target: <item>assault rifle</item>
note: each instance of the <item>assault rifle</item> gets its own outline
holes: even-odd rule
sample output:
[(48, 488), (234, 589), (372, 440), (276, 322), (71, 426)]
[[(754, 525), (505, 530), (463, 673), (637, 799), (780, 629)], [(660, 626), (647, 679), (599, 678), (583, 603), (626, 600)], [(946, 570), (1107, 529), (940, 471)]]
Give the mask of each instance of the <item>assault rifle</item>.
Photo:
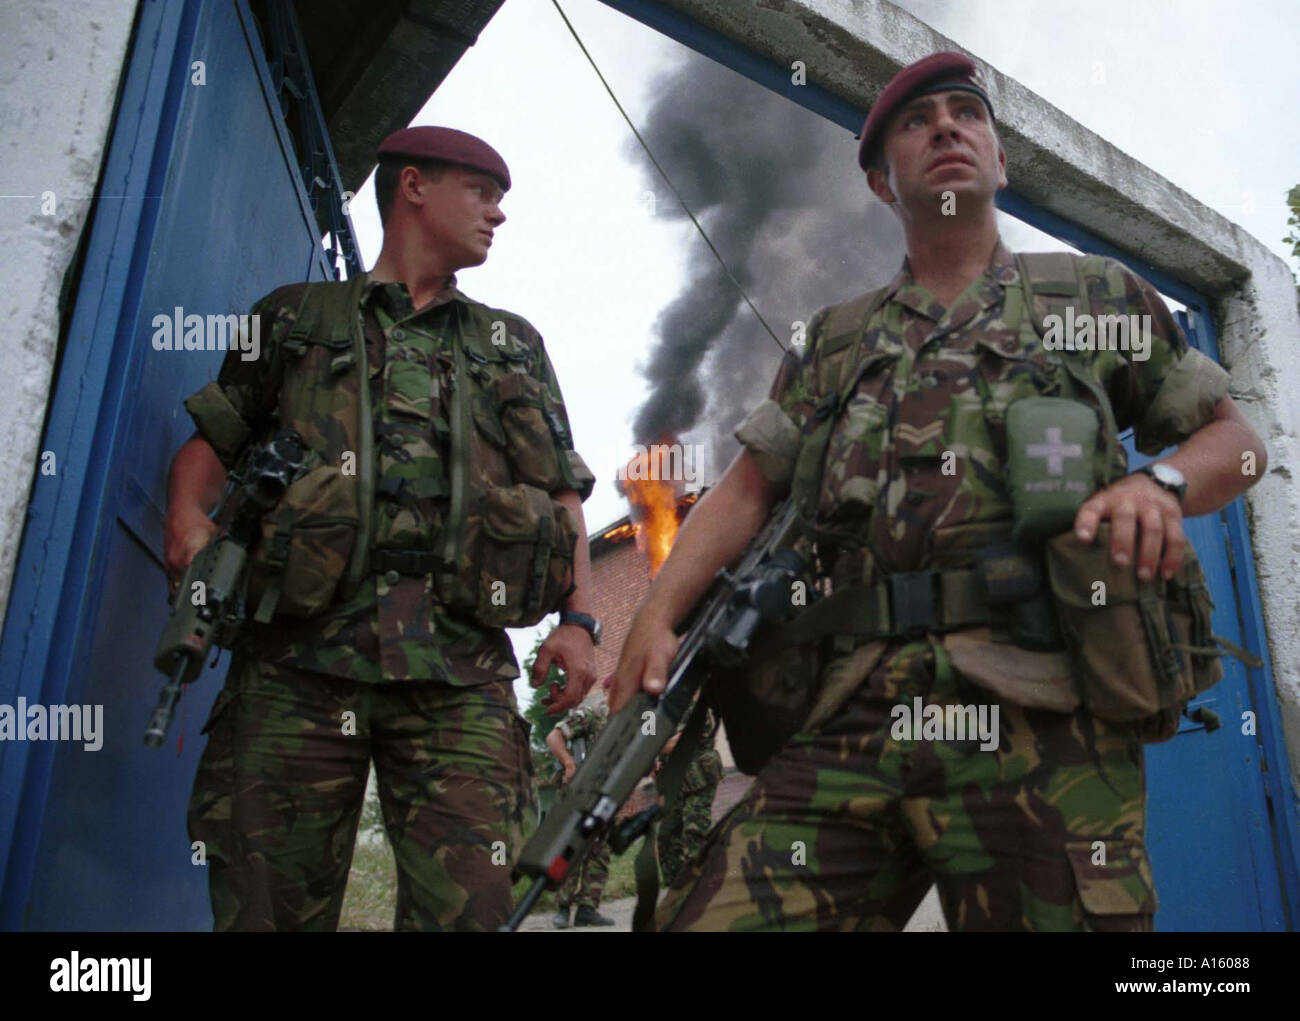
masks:
[(143, 740), (147, 746), (160, 748), (185, 685), (196, 680), (212, 646), (231, 647), (244, 618), (244, 580), (250, 552), (260, 538), (262, 516), (279, 502), (287, 486), (305, 470), (303, 439), (293, 430), (280, 430), (265, 447), (254, 449), (233, 471), (213, 517), (223, 530), (192, 559), (173, 599), (170, 612), (155, 652), (154, 663), (169, 679), (152, 714)]
[(514, 869), (514, 877), (532, 876), (533, 884), (501, 931), (515, 931), (547, 887), (557, 888), (594, 839), (607, 834), (613, 852), (621, 853), (646, 831), (660, 810), (655, 805), (615, 826), (613, 820), (643, 777), (650, 774), (657, 756), (691, 708), (712, 663), (731, 668), (742, 662), (758, 627), (765, 621), (782, 620), (792, 616), (791, 586), (804, 572), (803, 560), (794, 550), (781, 548), (797, 517), (793, 500), (785, 500), (731, 569), (722, 569), (694, 613), (670, 667), (664, 690), (658, 697), (639, 691), (602, 729), (572, 781), (561, 790), (556, 802), (523, 849)]

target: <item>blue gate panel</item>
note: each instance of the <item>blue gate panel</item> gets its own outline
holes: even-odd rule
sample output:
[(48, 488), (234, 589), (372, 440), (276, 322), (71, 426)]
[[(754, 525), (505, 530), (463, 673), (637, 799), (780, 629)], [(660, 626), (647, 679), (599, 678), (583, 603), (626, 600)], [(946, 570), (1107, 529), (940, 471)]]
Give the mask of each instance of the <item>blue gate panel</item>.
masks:
[[(181, 400), (217, 375), (225, 353), (154, 351), (152, 319), (159, 313), (243, 314), (255, 299), (282, 283), (327, 276), (326, 262), (252, 20), (244, 3), (192, 0), (167, 12), (180, 20), (170, 37), (144, 16), (128, 74), (157, 86), (159, 64), (167, 65), (166, 97), (150, 122), (119, 111), (109, 155), (129, 162), (153, 150), (149, 212), (123, 229), (98, 231), (91, 244), (110, 250), (99, 262), (130, 267), (110, 299), (89, 256), (80, 294), (106, 293), (94, 308), (76, 308), (95, 337), (115, 336), (118, 344), (98, 346), (102, 357), (119, 359), (106, 378), (96, 441), (103, 471), (99, 490), (82, 501), (100, 501), (93, 544), (69, 562), (68, 626), (59, 633), (78, 636), (70, 657), (51, 657), (42, 689), (47, 700), (103, 706), (103, 748), (90, 753), (77, 744), (42, 745), (47, 780), (37, 786), (28, 772), (19, 837), (13, 844), (5, 892), (4, 925), (36, 929), (166, 929), (211, 927), (206, 868), (192, 864), (185, 820), (187, 800), (204, 740), (198, 733), (228, 665), (228, 653), (187, 691), (164, 749), (147, 749), (141, 736), (165, 679), (152, 666), (152, 652), (168, 608), (161, 558), (167, 471), (173, 454), (194, 431)], [(58, 388), (67, 406), (81, 372), (70, 347)], [(207, 85), (190, 84), (192, 60), (204, 60)]]

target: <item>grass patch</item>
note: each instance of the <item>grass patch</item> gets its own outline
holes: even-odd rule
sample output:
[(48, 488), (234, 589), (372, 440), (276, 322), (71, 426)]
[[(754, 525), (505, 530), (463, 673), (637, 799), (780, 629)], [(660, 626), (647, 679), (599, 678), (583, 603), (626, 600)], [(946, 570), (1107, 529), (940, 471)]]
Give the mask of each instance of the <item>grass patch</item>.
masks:
[(387, 838), (374, 843), (358, 841), (355, 848), (339, 924), (340, 931), (392, 931), (396, 902), (396, 880), (395, 859)]

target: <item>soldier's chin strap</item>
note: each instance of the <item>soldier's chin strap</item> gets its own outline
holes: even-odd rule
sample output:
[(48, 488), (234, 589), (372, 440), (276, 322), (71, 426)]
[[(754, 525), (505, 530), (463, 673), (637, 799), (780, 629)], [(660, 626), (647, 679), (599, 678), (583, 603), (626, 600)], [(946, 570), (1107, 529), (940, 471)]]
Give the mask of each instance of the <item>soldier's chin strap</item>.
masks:
[[(679, 800), (686, 772), (699, 747), (710, 715), (698, 699), (687, 723), (660, 774), (657, 786), (665, 799), (662, 816), (670, 818)], [(637, 888), (637, 900), (632, 927), (637, 932), (650, 931), (659, 892), (659, 865), (657, 855), (657, 823), (653, 817), (644, 835), (644, 842), (635, 862), (635, 873)]]

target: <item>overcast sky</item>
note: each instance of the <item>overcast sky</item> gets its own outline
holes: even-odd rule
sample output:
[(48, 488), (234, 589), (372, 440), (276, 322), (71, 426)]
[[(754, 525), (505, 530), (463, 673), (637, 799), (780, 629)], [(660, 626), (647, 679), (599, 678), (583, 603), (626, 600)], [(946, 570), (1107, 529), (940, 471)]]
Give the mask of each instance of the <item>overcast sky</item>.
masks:
[[(470, 297), (525, 315), (542, 333), (563, 389), (578, 448), (599, 479), (584, 508), (592, 532), (627, 513), (610, 480), (631, 449), (633, 417), (648, 393), (643, 371), (657, 343), (656, 318), (684, 289), (699, 242), (688, 223), (665, 215), (641, 163), (630, 150), (630, 133), (548, 0), (508, 0), (412, 123), (447, 125), (473, 132), (489, 141), (508, 160), (514, 185), (501, 206), (507, 217), (486, 265), (459, 274), (459, 285)], [(900, 5), (1244, 228), (1277, 253), (1287, 258), (1285, 193), (1300, 180), (1300, 16), (1292, 0), (962, 0), (913, 0)], [(684, 48), (595, 0), (560, 1), (629, 114), (642, 130), (656, 99), (670, 86), (686, 93), (709, 72)], [(815, 123), (808, 128), (826, 140), (807, 185), (831, 206), (842, 205), (847, 223), (871, 223), (871, 198), (852, 159), (857, 146), (848, 132)], [(843, 293), (819, 291), (811, 264), (808, 284), (772, 289), (756, 278), (752, 296), (765, 316), (780, 325), (872, 286), (869, 254), (894, 251), (899, 239), (886, 220), (880, 237), (861, 237), (863, 276)], [(737, 312), (733, 342), (756, 344), (751, 377), (736, 380), (732, 399), (765, 389), (777, 351), (747, 318)], [(381, 236), (369, 181), (351, 207), (366, 265), (374, 264)], [(705, 409), (700, 434), (725, 434), (734, 426), (735, 408), (722, 401)], [(753, 100), (733, 112), (736, 121), (773, 100), (764, 88), (738, 79), (728, 87)], [(1013, 248), (1056, 248), (1027, 229), (1004, 221), (1003, 235)], [(852, 248), (840, 248), (836, 281), (854, 273)], [(521, 633), (515, 644), (522, 657), (533, 642)]]

